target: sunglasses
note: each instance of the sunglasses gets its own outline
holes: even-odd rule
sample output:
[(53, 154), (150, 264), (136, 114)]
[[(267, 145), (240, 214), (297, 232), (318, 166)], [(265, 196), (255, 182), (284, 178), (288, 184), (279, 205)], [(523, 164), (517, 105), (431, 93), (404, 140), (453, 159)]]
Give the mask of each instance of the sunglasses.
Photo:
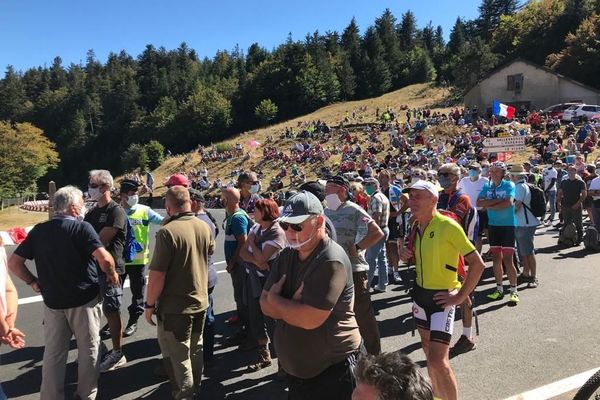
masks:
[(307, 220), (303, 222), (298, 224), (293, 224), (284, 222), (280, 222), (279, 224), (281, 228), (285, 231), (286, 231), (290, 228), (295, 231), (297, 232), (301, 232), (303, 228), (303, 224), (309, 220)]

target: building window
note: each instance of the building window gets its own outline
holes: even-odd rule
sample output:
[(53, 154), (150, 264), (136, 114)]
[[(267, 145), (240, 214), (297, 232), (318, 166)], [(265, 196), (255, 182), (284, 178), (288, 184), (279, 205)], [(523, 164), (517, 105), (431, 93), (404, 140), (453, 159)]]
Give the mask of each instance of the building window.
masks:
[(523, 85), (523, 75), (521, 74), (516, 74), (514, 75), (508, 75), (507, 78), (507, 90), (509, 91), (513, 91), (518, 93), (522, 91)]

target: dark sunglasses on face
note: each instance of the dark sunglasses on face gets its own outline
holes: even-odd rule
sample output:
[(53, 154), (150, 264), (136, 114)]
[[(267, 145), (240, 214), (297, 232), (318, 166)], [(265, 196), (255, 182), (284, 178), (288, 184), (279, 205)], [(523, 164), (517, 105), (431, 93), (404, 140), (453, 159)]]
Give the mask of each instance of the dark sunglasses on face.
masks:
[(280, 222), (279, 224), (284, 231), (286, 231), (290, 228), (295, 231), (297, 232), (301, 232), (303, 228), (303, 223), (297, 224), (292, 224), (284, 222)]
[(454, 174), (447, 172), (440, 172), (439, 171), (438, 176), (447, 177), (453, 176)]

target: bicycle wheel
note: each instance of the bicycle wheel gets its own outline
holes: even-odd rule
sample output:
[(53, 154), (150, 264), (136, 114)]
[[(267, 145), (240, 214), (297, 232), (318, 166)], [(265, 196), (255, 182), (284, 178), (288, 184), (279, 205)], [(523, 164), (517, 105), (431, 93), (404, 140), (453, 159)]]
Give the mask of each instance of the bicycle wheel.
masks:
[(598, 371), (581, 387), (573, 399), (574, 400), (600, 400), (600, 371)]

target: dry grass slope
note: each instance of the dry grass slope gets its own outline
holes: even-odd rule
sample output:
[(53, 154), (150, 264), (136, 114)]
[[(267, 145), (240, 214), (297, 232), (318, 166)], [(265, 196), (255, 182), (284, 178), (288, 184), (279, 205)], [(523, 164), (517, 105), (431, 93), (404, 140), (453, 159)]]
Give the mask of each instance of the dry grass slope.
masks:
[[(446, 112), (449, 108), (448, 103), (450, 95), (450, 89), (436, 87), (430, 84), (414, 84), (376, 98), (333, 104), (322, 108), (312, 113), (274, 125), (235, 136), (222, 142), (229, 144), (241, 143), (245, 144), (254, 139), (262, 144), (274, 145), (286, 152), (295, 141), (291, 139), (283, 140), (278, 137), (288, 127), (296, 127), (300, 122), (321, 120), (332, 126), (336, 126), (348, 115), (354, 111), (366, 106), (367, 110), (363, 122), (374, 122), (377, 106), (382, 112), (389, 106), (399, 110), (401, 105), (406, 105), (410, 108), (430, 108), (434, 110)], [(184, 166), (183, 162), (185, 155), (179, 155), (168, 159), (158, 168), (153, 173), (156, 184), (155, 195), (160, 196), (165, 192), (165, 188), (160, 186), (171, 174), (196, 168), (200, 165), (200, 156), (195, 152), (191, 152), (189, 161)], [(211, 181), (219, 176), (226, 183), (229, 175), (238, 165), (246, 168), (259, 162), (262, 157), (262, 149), (260, 145), (251, 152), (251, 160), (242, 165), (241, 160), (237, 159), (220, 162), (208, 162), (207, 167)], [(273, 161), (262, 164), (262, 169), (265, 176), (263, 183), (268, 183), (272, 176), (276, 175), (278, 171), (274, 165), (278, 162)], [(309, 180), (316, 177), (316, 172), (322, 165), (302, 165)], [(328, 164), (338, 164), (341, 160), (339, 155), (329, 160)], [(399, 111), (399, 119), (406, 120), (405, 112)], [(274, 143), (267, 143), (267, 136), (275, 137)], [(290, 183), (286, 178), (285, 185)]]

